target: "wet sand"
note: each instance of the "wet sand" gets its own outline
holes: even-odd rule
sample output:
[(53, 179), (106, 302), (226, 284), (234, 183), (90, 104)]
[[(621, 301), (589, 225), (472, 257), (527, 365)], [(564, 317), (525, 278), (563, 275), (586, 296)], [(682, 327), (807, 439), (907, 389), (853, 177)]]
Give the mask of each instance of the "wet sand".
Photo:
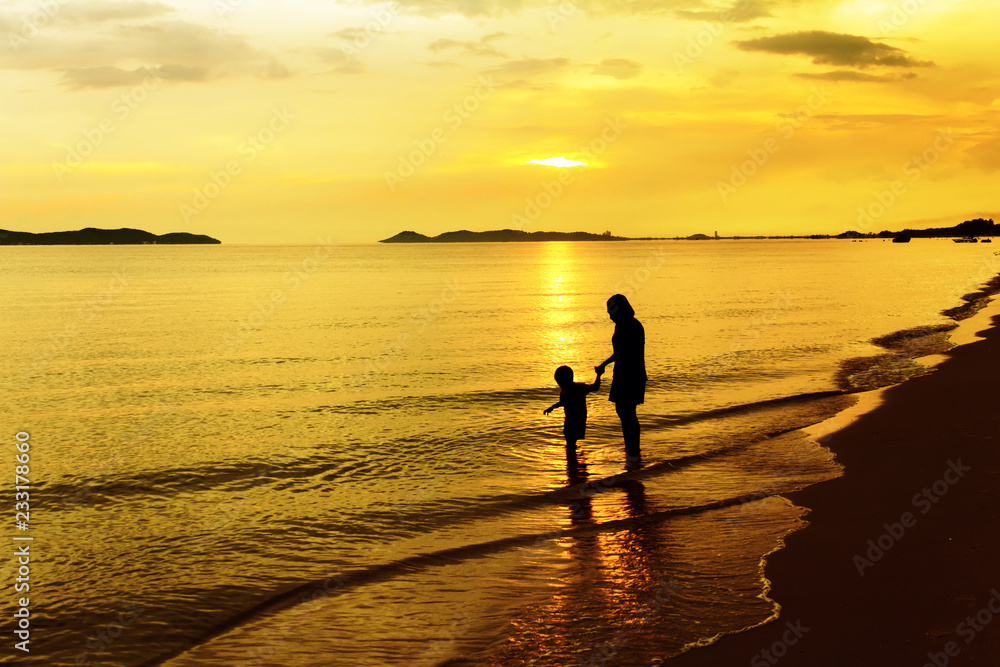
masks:
[(768, 596), (782, 606), (779, 619), (669, 660), (670, 667), (750, 665), (799, 665), (812, 667), (1000, 665), (1000, 316), (995, 315), (984, 339), (955, 348), (934, 372), (885, 390), (883, 405), (822, 440), (846, 468), (844, 476), (788, 495), (795, 504), (811, 509), (808, 526), (788, 537), (785, 548), (769, 556), (765, 571), (773, 586)]

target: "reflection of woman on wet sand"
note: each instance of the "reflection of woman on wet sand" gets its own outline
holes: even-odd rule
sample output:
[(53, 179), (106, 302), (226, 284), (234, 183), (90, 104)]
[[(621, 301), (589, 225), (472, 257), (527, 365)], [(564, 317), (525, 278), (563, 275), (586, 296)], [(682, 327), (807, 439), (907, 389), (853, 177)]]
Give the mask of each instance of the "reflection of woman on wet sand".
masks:
[(637, 405), (644, 402), (644, 392), (647, 379), (644, 360), (644, 327), (635, 317), (635, 313), (625, 296), (616, 293), (607, 301), (607, 308), (610, 318), (616, 324), (612, 339), (613, 355), (595, 368), (600, 374), (608, 363), (615, 363), (609, 400), (615, 403), (617, 413), (621, 421), (627, 459), (631, 463), (637, 463), (640, 456), (640, 427), (636, 411)]

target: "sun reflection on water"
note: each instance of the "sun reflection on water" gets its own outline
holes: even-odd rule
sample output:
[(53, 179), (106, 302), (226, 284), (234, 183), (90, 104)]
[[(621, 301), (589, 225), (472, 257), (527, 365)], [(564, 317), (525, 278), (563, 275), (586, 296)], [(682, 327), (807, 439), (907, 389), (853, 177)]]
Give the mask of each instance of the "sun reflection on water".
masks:
[(581, 332), (570, 325), (577, 319), (574, 314), (580, 307), (580, 296), (577, 288), (576, 252), (572, 243), (564, 242), (547, 243), (543, 260), (540, 264), (539, 284), (545, 307), (540, 310), (539, 334), (547, 349), (549, 358), (558, 364), (567, 359), (577, 358), (582, 340)]

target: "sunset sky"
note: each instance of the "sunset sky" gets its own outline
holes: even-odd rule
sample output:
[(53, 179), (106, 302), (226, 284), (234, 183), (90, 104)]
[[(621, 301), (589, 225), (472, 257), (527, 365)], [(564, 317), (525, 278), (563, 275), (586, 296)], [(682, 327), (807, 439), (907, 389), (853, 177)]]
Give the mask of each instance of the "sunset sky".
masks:
[[(1000, 2), (984, 0), (739, 2), (624, 0), (406, 0), (396, 3), (236, 0), (164, 1), (36, 0), (0, 3), (1, 229), (38, 232), (97, 227), (206, 233), (229, 243), (307, 243), (329, 234), (335, 242), (372, 242), (406, 229), (431, 235), (455, 229), (579, 230), (637, 236), (840, 233), (950, 224), (1000, 211), (995, 184), (1000, 162)], [(560, 166), (527, 162), (557, 157), (586, 165)]]

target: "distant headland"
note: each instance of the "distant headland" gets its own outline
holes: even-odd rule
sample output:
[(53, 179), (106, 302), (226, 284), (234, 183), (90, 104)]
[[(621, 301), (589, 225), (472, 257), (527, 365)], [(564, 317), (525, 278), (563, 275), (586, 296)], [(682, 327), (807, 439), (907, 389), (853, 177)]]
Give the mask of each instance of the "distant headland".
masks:
[(0, 230), (0, 245), (131, 245), (154, 244), (162, 245), (171, 244), (221, 244), (220, 240), (205, 235), (180, 232), (158, 235), (137, 229), (125, 228), (112, 230), (88, 227), (80, 230), (72, 231), (36, 233)]
[(687, 236), (663, 237), (624, 237), (612, 235), (610, 231), (599, 234), (584, 232), (531, 232), (509, 229), (476, 232), (465, 230), (447, 232), (431, 237), (412, 231), (403, 231), (389, 238), (380, 240), (379, 243), (444, 243), (467, 242), (521, 242), (544, 241), (617, 241), (640, 240), (733, 240), (778, 239), (889, 239), (898, 237), (931, 238), (982, 236), (1000, 236), (1000, 226), (990, 220), (980, 218), (960, 223), (952, 227), (919, 230), (907, 229), (897, 232), (886, 231), (865, 233), (851, 230), (838, 234), (829, 234), (753, 236), (720, 236), (717, 231), (712, 235), (700, 233)]
[[(858, 234), (859, 237), (869, 236), (876, 238), (885, 238), (899, 236), (917, 238), (961, 237), (976, 236), (1000, 236), (1000, 227), (991, 219), (978, 218), (966, 221), (952, 227), (942, 228), (930, 228), (921, 230), (905, 229), (900, 232), (883, 231), (877, 234), (865, 235)], [(845, 235), (840, 235), (841, 239), (852, 232), (845, 232)]]
[(628, 238), (614, 236), (609, 232), (598, 234), (583, 232), (527, 232), (520, 230), (505, 229), (480, 232), (474, 232), (466, 230), (447, 232), (431, 237), (412, 231), (403, 231), (392, 237), (378, 241), (382, 243), (443, 243), (466, 242), (523, 242), (546, 241), (624, 241)]

